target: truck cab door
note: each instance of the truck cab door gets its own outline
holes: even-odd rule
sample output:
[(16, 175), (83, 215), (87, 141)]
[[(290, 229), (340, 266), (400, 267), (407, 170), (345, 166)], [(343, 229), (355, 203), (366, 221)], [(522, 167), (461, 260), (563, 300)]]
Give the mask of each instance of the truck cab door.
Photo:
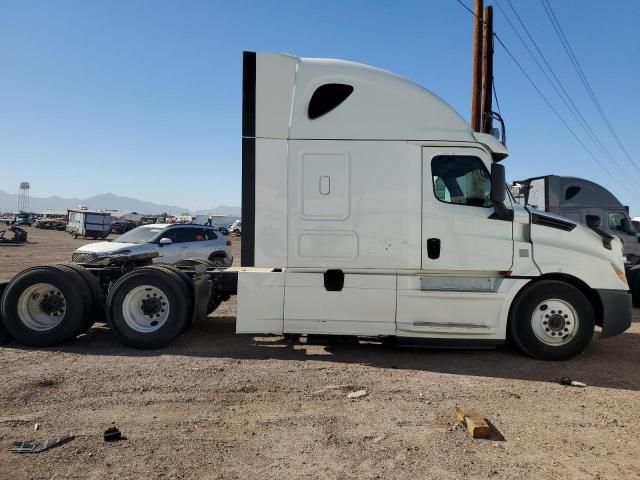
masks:
[[(509, 270), (512, 264), (513, 247), (512, 222), (499, 219), (489, 198), (491, 189), (489, 169), (491, 161), (485, 151), (478, 148), (453, 148), (449, 149), (423, 147), (422, 269), (460, 274), (476, 272), (504, 272)], [(511, 200), (507, 196), (508, 208)]]
[[(513, 222), (499, 218), (490, 200), (491, 185), (490, 172), (491, 160), (487, 152), (479, 148), (447, 147), (422, 147), (422, 253), (421, 270), (418, 275), (398, 273), (396, 326), (398, 336), (444, 336), (450, 338), (458, 335), (490, 338), (499, 335), (499, 323), (505, 299), (505, 273), (511, 269), (513, 253)], [(512, 208), (511, 199), (507, 196), (506, 207)]]

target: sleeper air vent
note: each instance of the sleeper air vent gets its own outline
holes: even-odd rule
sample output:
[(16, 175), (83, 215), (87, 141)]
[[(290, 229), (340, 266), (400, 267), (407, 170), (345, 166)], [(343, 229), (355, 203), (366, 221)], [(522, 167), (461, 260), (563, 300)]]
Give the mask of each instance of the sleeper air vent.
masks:
[(567, 188), (565, 195), (565, 199), (568, 200), (574, 197), (580, 191), (581, 187), (577, 186), (571, 186)]
[(336, 108), (348, 98), (354, 90), (353, 86), (344, 84), (330, 83), (318, 87), (313, 94), (309, 102), (308, 111), (308, 117), (312, 120), (316, 119), (326, 114)]

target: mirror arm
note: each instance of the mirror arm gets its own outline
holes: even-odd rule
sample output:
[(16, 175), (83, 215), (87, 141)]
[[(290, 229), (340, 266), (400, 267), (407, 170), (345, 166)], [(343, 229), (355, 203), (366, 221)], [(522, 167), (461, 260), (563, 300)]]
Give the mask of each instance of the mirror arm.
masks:
[(514, 210), (507, 208), (504, 202), (498, 201), (491, 201), (495, 211), (489, 218), (507, 221), (513, 221), (514, 217)]

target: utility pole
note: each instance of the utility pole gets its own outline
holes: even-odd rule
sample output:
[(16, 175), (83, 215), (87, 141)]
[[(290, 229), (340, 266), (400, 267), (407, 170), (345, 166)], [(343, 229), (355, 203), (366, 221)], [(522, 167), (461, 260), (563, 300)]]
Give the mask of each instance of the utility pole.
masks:
[(480, 131), (486, 133), (490, 133), (492, 128), (492, 116), (491, 118), (492, 106), (493, 74), (493, 7), (489, 6), (484, 9), (483, 41), (482, 68), (482, 104), (481, 127)]
[(483, 30), (482, 26), (483, 20), (483, 0), (475, 0), (475, 17), (474, 38), (473, 61), (473, 78), (471, 114), (471, 125), (473, 130), (480, 132), (482, 125), (482, 69), (483, 37)]

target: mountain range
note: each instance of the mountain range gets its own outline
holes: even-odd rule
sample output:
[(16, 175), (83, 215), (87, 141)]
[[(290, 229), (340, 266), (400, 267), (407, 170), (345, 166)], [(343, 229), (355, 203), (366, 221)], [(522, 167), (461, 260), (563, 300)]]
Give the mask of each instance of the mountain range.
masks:
[[(172, 215), (179, 215), (186, 212), (193, 214), (211, 214), (241, 217), (241, 207), (222, 205), (210, 209), (193, 211), (179, 206), (158, 204), (129, 197), (121, 196), (110, 193), (106, 193), (83, 199), (77, 198), (65, 198), (54, 196), (44, 198), (30, 197), (29, 204), (31, 212), (41, 212), (46, 209), (57, 210), (63, 210), (69, 208), (77, 208), (81, 205), (90, 209), (105, 210), (117, 210), (149, 214), (157, 214), (166, 212)], [(18, 195), (0, 190), (0, 212), (13, 212), (17, 210), (18, 202)]]

